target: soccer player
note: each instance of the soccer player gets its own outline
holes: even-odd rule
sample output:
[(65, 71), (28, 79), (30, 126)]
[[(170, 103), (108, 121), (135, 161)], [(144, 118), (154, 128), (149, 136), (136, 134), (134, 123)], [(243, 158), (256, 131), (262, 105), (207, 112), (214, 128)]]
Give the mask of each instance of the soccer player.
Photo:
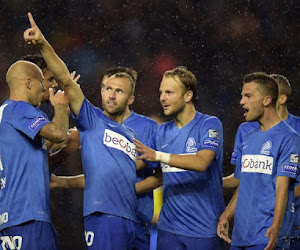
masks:
[(133, 131), (121, 124), (123, 120), (126, 107), (133, 102), (134, 81), (127, 73), (117, 74), (110, 78), (101, 89), (103, 111), (93, 106), (85, 97), (79, 85), (72, 80), (66, 66), (56, 54), (37, 26), (30, 12), (28, 16), (32, 27), (23, 32), (25, 41), (36, 44), (55, 78), (61, 85), (70, 101), (70, 107), (75, 117), (80, 134), (82, 161), (85, 178), (84, 201), (84, 218), (86, 243), (89, 249), (132, 249), (135, 237), (136, 212), (137, 204), (135, 191), (136, 173), (136, 150), (132, 139), (135, 135)]
[[(236, 160), (235, 176), (239, 179), (239, 185), (226, 209), (220, 217), (218, 227), (218, 235), (229, 243), (231, 242), (231, 249), (248, 249), (248, 247), (255, 249), (274, 249), (276, 245), (277, 239), (281, 228), (281, 235), (288, 232), (288, 228), (291, 217), (291, 203), (294, 193), (294, 181), (297, 175), (297, 170), (299, 163), (298, 159), (300, 151), (300, 136), (289, 126), (283, 121), (279, 115), (276, 108), (276, 103), (278, 96), (278, 88), (277, 81), (272, 77), (264, 73), (256, 72), (245, 76), (243, 80), (242, 98), (240, 103), (245, 112), (245, 120), (249, 122), (256, 121), (259, 123), (259, 127), (253, 129), (243, 136), (242, 140), (238, 145)], [(232, 243), (228, 235), (228, 221), (234, 216), (234, 226), (232, 238)], [(279, 239), (279, 243), (283, 239)]]
[(149, 148), (136, 140), (137, 151), (141, 153), (139, 159), (150, 161), (160, 161), (163, 174), (163, 204), (158, 223), (158, 232), (157, 249), (210, 249), (214, 250), (222, 248), (221, 241), (217, 236), (216, 228), (219, 216), (224, 209), (224, 203), (222, 189), (223, 131), (219, 118), (196, 112), (195, 107), (198, 86), (197, 81), (193, 73), (184, 67), (178, 67), (165, 73), (160, 86), (160, 100), (165, 115), (174, 117), (172, 121), (162, 124), (158, 129)]
[[(136, 228), (136, 237), (134, 247), (140, 250), (145, 249), (149, 249), (150, 245), (150, 229), (153, 213), (153, 194), (152, 189), (162, 185), (161, 171), (159, 168), (153, 175), (153, 169), (148, 167), (144, 167), (137, 172), (136, 188), (138, 205), (137, 218), (138, 222)], [(123, 124), (134, 130), (138, 139), (145, 143), (147, 142), (149, 138), (153, 135), (157, 128), (157, 123), (151, 119), (129, 110), (129, 104), (126, 108), (123, 120)], [(84, 175), (73, 176), (75, 177), (52, 176), (51, 181), (51, 187), (76, 188), (84, 188), (85, 183), (84, 179)], [(117, 74), (127, 73), (133, 80), (136, 85), (137, 79), (137, 72), (131, 68), (123, 67), (114, 67), (105, 71), (102, 80), (102, 86), (104, 86), (109, 79)]]
[[(135, 243), (134, 247), (139, 250), (149, 250), (150, 246), (150, 231), (151, 223), (153, 215), (153, 194), (152, 190), (157, 187), (162, 185), (161, 169), (157, 169), (154, 175), (153, 173), (153, 169), (147, 166), (140, 169), (137, 173), (137, 178), (136, 189), (138, 193), (137, 196), (138, 205), (137, 218), (138, 221), (136, 229), (136, 236)], [(123, 124), (135, 131), (137, 139), (146, 144), (148, 141), (156, 131), (157, 127), (157, 123), (151, 119), (145, 116), (138, 114), (133, 111), (130, 111), (129, 106), (127, 106), (123, 120)], [(103, 83), (105, 86), (105, 82), (111, 77), (118, 73), (127, 72), (134, 80), (136, 85), (137, 77), (137, 72), (130, 68), (124, 67), (117, 67), (108, 69), (104, 72)], [(145, 193), (145, 181), (148, 186), (147, 190), (151, 190)]]
[[(277, 102), (277, 108), (279, 116), (289, 125), (299, 133), (300, 133), (300, 118), (292, 115), (288, 111), (287, 105), (291, 95), (291, 86), (287, 78), (282, 75), (278, 74), (271, 74), (270, 76), (277, 80), (279, 91), (279, 96)], [(236, 165), (237, 154), (241, 153), (237, 151), (242, 147), (239, 146), (242, 142), (244, 136), (252, 130), (259, 127), (259, 123), (256, 121), (252, 122), (246, 122), (241, 124), (238, 129), (236, 136), (233, 154), (232, 153), (231, 164)], [(295, 222), (293, 226), (291, 235), (292, 237), (291, 248), (293, 247), (292, 245), (297, 243), (297, 237), (300, 236), (299, 231), (297, 234), (297, 228), (299, 223), (300, 217), (299, 208), (300, 210), (300, 200), (298, 197), (298, 189), (300, 189), (300, 185), (296, 185), (295, 190), (295, 198), (296, 196), (295, 204), (295, 211), (294, 218)], [(236, 188), (240, 182), (237, 178), (234, 178), (234, 174), (223, 178), (223, 188)], [(284, 248), (288, 248), (286, 240), (289, 236), (289, 232), (281, 237), (282, 243)]]
[(3, 249), (47, 249), (49, 250), (58, 249), (57, 238), (56, 233), (51, 221), (49, 201), (49, 177), (47, 155), (47, 149), (45, 144), (45, 140), (59, 143), (65, 140), (67, 134), (69, 111), (68, 105), (69, 103), (63, 92), (59, 91), (54, 96), (53, 89), (49, 90), (50, 101), (54, 108), (54, 119), (50, 122), (47, 117), (40, 109), (36, 108), (41, 104), (42, 98), (42, 93), (44, 89), (43, 82), (43, 74), (40, 68), (36, 65), (30, 62), (24, 61), (18, 61), (11, 65), (6, 74), (6, 79), (10, 92), (10, 97), (0, 106), (0, 205), (0, 244)]

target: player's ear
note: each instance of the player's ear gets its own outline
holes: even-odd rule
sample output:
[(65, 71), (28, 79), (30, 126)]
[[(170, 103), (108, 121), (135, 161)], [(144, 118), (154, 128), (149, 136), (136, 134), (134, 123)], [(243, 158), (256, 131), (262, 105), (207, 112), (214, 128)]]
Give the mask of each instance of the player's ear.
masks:
[(25, 80), (25, 84), (28, 89), (31, 90), (31, 82), (30, 78), (28, 78)]
[(268, 106), (272, 103), (272, 98), (269, 96), (265, 96), (263, 100), (263, 104), (266, 108)]
[(192, 100), (193, 96), (193, 91), (189, 90), (185, 93), (185, 100), (186, 102), (190, 102)]
[(133, 103), (135, 99), (135, 96), (130, 96), (129, 100), (128, 101), (128, 105), (134, 104)]
[(278, 101), (278, 104), (282, 105), (286, 103), (288, 98), (287, 97), (285, 94), (281, 94), (283, 95), (279, 95), (278, 99), (277, 103)]

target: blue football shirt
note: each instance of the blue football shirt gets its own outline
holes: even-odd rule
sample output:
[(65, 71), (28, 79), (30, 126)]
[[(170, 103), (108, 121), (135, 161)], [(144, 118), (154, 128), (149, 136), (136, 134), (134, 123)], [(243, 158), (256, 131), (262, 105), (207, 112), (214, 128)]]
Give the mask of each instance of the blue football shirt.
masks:
[[(147, 144), (148, 141), (156, 131), (158, 126), (156, 122), (149, 118), (131, 111), (131, 113), (129, 117), (123, 121), (123, 124), (128, 127), (135, 131), (136, 135), (136, 138), (144, 144)], [(148, 230), (150, 230), (151, 223), (153, 215), (153, 191), (144, 193), (137, 195), (138, 206), (137, 217), (139, 223), (147, 223)], [(153, 169), (149, 167), (145, 167), (137, 172), (137, 182), (141, 181), (149, 176), (153, 175)]]
[[(267, 131), (262, 132), (259, 127), (245, 135), (239, 150), (242, 153), (237, 155), (237, 163), (235, 171), (235, 177), (240, 179), (239, 191), (235, 213), (235, 219), (231, 245), (236, 246), (247, 246), (261, 244), (267, 244), (269, 239), (265, 237), (266, 230), (272, 225), (275, 200), (275, 185), (277, 176), (286, 176), (295, 179), (297, 175), (298, 159), (300, 152), (299, 144), (300, 142), (300, 136), (288, 125), (283, 121)], [(291, 218), (291, 209), (286, 209), (281, 232), (285, 232)], [(294, 191), (294, 182), (292, 181), (289, 186), (288, 199), (287, 205), (292, 203)]]
[(135, 188), (136, 178), (136, 154), (135, 146), (132, 139), (136, 134), (130, 129), (114, 121), (104, 114), (100, 109), (95, 107), (86, 99), (84, 99), (80, 112), (76, 120), (80, 134), (83, 170), (85, 175), (84, 204), (83, 216), (87, 216), (95, 212), (100, 212), (115, 215), (136, 221), (136, 214), (137, 204)]
[(195, 154), (201, 150), (213, 150), (217, 155), (205, 172), (188, 171), (161, 163), (161, 167), (163, 172), (163, 206), (160, 215), (157, 229), (180, 235), (191, 237), (216, 237), (216, 232), (218, 220), (220, 215), (224, 209), (224, 204), (222, 188), (222, 171), (223, 149), (223, 135), (222, 124), (218, 118), (197, 112), (195, 117), (192, 121), (182, 128), (178, 128), (174, 121), (167, 122), (158, 127), (156, 135), (153, 139), (151, 147), (163, 152), (175, 154)]
[(44, 113), (27, 102), (6, 100), (0, 108), (0, 202), (0, 230), (32, 220), (51, 222), (49, 199), (49, 181), (48, 158), (47, 149), (43, 139), (37, 135), (43, 126), (50, 122)]

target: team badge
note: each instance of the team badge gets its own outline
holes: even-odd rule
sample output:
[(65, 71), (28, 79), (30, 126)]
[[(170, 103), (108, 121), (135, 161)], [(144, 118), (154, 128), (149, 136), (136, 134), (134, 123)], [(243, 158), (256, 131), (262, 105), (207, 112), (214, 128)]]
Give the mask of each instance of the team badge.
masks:
[(272, 143), (269, 139), (268, 141), (264, 143), (261, 149), (260, 154), (266, 155), (270, 155), (270, 151), (272, 147)]

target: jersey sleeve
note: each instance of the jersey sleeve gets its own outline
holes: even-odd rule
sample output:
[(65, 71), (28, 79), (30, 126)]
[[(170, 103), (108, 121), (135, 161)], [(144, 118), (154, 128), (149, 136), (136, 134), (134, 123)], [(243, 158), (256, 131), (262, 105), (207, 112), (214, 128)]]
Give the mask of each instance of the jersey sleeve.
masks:
[(200, 136), (201, 136), (200, 141), (198, 148), (198, 151), (203, 150), (209, 150), (214, 151), (216, 154), (220, 146), (220, 144), (223, 140), (223, 132), (222, 125), (219, 119), (215, 117), (211, 117), (205, 121), (201, 129)]
[(33, 107), (31, 104), (24, 102), (18, 102), (15, 106), (12, 112), (13, 112), (11, 119), (12, 126), (17, 130), (21, 131), (23, 133), (33, 140), (42, 128), (44, 126), (48, 123), (50, 122), (48, 118), (42, 111), (37, 108)]
[(284, 144), (282, 144), (282, 148), (280, 156), (278, 160), (277, 169), (277, 176), (286, 176), (291, 178), (296, 179), (299, 181), (299, 164), (300, 146), (299, 148), (300, 142), (300, 135), (295, 133), (290, 136), (285, 138)]
[(88, 130), (94, 128), (96, 125), (96, 119), (94, 118), (100, 117), (98, 116), (102, 114), (102, 111), (98, 108), (97, 108), (93, 105), (85, 98), (83, 102), (78, 116), (75, 120), (78, 126), (79, 130), (84, 131), (84, 130)]
[(234, 146), (231, 158), (231, 164), (236, 165), (238, 154), (242, 153), (241, 152), (242, 136), (241, 127), (240, 125), (237, 131), (235, 139)]

